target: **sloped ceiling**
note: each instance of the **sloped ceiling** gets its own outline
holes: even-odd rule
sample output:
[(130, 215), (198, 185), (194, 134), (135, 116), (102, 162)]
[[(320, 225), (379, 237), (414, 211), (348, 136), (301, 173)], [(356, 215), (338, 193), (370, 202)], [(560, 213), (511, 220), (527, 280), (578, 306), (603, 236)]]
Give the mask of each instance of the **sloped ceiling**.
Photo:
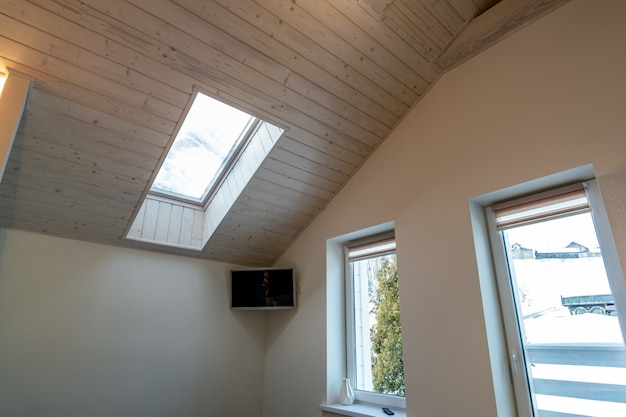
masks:
[[(15, 228), (74, 239), (160, 251), (246, 265), (271, 265), (293, 241), (444, 72), (510, 33), (561, 5), (565, 1), (489, 0), (170, 0), (3, 0), (0, 10), (0, 65), (35, 80), (0, 186), (0, 227)], [(195, 88), (282, 127), (286, 130), (200, 252), (130, 241), (125, 238)]]

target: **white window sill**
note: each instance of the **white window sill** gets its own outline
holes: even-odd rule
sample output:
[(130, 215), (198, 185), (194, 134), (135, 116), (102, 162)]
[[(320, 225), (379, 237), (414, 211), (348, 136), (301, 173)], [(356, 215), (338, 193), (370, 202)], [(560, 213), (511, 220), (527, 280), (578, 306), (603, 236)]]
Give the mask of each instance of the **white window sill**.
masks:
[[(382, 410), (382, 406), (363, 403), (354, 403), (354, 404), (345, 406), (340, 404), (323, 404), (319, 405), (319, 408), (324, 411), (340, 415), (344, 415), (354, 417), (389, 417)], [(389, 408), (395, 413), (392, 417), (406, 417), (406, 410), (390, 407)]]

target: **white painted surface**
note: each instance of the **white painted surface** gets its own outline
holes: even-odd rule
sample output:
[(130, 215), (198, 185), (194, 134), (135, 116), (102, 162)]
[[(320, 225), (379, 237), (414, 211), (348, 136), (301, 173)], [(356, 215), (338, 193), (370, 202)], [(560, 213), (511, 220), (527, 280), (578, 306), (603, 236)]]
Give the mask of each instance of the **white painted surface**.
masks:
[[(343, 415), (353, 417), (375, 417), (388, 416), (383, 412), (381, 407), (363, 403), (354, 403), (354, 404), (346, 406), (340, 404), (320, 405), (321, 410), (337, 415)], [(406, 411), (401, 409), (390, 408), (394, 417), (406, 417)]]
[(28, 416), (101, 417), (122, 416), (145, 417), (240, 416), (261, 417), (265, 315), (231, 312), (228, 305), (227, 278), (228, 265), (172, 256), (73, 241), (16, 231), (0, 230), (0, 403), (0, 416)]

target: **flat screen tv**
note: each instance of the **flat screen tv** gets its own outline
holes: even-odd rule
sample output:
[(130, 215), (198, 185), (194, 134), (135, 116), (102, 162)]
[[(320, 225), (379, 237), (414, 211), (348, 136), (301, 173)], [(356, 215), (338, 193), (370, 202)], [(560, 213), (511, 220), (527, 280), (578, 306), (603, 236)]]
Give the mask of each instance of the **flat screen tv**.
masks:
[(234, 269), (230, 271), (231, 289), (231, 309), (251, 310), (293, 309), (296, 305), (296, 296), (295, 273), (294, 268), (290, 267), (275, 267), (271, 268)]

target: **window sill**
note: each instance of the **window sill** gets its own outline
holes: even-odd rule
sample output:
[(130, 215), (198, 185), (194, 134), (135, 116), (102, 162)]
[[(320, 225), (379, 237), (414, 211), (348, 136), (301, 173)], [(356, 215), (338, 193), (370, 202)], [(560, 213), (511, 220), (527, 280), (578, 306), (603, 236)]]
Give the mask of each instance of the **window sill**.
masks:
[[(345, 406), (340, 404), (323, 404), (319, 405), (320, 410), (339, 415), (344, 415), (354, 417), (389, 417), (382, 411), (382, 407), (377, 405), (362, 403), (354, 403), (354, 404)], [(403, 409), (389, 407), (395, 414), (391, 417), (406, 417), (406, 411)]]

